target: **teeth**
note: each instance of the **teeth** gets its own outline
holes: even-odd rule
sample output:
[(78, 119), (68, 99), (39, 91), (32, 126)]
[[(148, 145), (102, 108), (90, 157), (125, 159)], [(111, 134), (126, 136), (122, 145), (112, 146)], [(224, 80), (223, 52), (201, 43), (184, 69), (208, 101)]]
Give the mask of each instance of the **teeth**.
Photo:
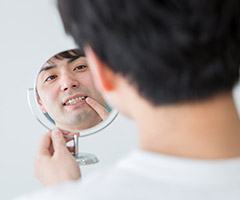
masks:
[(86, 96), (80, 96), (82, 97), (78, 97), (73, 99), (68, 100), (65, 104), (67, 105), (71, 105), (75, 104), (79, 101), (84, 101), (86, 98)]

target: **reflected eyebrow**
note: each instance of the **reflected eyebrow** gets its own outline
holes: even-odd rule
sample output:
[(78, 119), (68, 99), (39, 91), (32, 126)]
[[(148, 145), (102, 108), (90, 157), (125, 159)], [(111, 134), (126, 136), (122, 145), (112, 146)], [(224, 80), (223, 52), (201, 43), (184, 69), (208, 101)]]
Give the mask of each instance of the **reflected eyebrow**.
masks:
[(38, 74), (39, 74), (43, 71), (45, 71), (58, 67), (55, 65), (48, 65), (46, 66), (41, 68)]
[[(53, 64), (52, 65), (48, 65), (44, 67), (41, 68), (38, 74), (39, 74), (43, 71), (46, 71), (52, 69), (52, 68), (56, 68), (58, 66)], [(79, 57), (75, 58), (69, 59), (68, 58), (67, 63), (71, 63), (78, 59)]]

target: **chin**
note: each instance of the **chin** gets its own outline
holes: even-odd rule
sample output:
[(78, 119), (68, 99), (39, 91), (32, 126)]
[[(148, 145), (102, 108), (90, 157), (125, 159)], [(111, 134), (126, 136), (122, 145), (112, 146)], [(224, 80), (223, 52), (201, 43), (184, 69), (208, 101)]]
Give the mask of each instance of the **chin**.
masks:
[(114, 106), (113, 104), (113, 107), (121, 114), (127, 117), (128, 118), (132, 119), (131, 113), (129, 109), (123, 105), (118, 105)]
[(104, 97), (113, 109), (116, 109), (120, 113), (125, 116), (131, 119), (131, 117), (132, 119), (131, 114), (129, 110), (125, 104), (125, 103), (120, 100), (123, 99), (119, 97), (114, 95), (104, 95)]
[(132, 119), (132, 117), (130, 113), (131, 112), (123, 111), (118, 111), (126, 117), (130, 119)]

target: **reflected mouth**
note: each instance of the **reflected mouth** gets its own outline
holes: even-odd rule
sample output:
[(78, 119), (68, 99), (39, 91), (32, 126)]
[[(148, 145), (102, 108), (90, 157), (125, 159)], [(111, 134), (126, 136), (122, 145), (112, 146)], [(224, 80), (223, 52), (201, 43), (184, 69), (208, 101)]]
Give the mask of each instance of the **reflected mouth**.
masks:
[(88, 97), (86, 96), (78, 96), (76, 97), (67, 99), (63, 104), (63, 106), (72, 105), (73, 105), (81, 101), (86, 101), (84, 100)]

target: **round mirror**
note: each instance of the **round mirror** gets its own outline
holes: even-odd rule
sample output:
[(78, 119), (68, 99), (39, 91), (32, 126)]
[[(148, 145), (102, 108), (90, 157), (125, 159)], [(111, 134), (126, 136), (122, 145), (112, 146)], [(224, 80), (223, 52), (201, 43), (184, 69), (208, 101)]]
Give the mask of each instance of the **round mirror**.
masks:
[(33, 114), (42, 125), (49, 130), (57, 128), (63, 131), (66, 137), (72, 137), (74, 142), (75, 149), (74, 156), (79, 163), (83, 165), (90, 164), (98, 162), (98, 160), (93, 154), (84, 154), (78, 152), (78, 138), (90, 135), (100, 131), (111, 123), (117, 117), (117, 111), (112, 108), (98, 91), (94, 84), (93, 78), (88, 66), (84, 53), (79, 49), (72, 49), (61, 52), (49, 58), (39, 69), (36, 76), (33, 88), (29, 88), (28, 93), (28, 101)]

